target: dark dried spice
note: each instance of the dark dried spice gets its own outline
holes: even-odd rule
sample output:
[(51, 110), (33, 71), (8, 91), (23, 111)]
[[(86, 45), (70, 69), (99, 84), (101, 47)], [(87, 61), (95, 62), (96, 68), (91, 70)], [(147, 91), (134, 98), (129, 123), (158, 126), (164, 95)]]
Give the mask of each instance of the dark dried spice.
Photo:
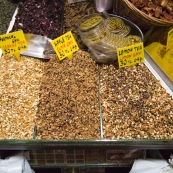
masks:
[(173, 139), (173, 122), (172, 118), (173, 110), (172, 106), (173, 102), (172, 98), (167, 94), (165, 90), (147, 68), (144, 64), (142, 64), (132, 67), (117, 69), (116, 65), (101, 65), (100, 72), (100, 91), (102, 107), (103, 127), (104, 138), (109, 139), (169, 139)]
[(54, 39), (61, 35), (62, 33), (62, 26), (64, 10), (64, 1), (62, 0), (47, 1), (37, 0), (21, 0), (18, 7), (19, 8), (18, 13), (16, 16), (15, 25), (14, 23), (13, 31), (15, 31), (21, 29), (26, 33), (31, 33), (46, 36), (49, 38)]

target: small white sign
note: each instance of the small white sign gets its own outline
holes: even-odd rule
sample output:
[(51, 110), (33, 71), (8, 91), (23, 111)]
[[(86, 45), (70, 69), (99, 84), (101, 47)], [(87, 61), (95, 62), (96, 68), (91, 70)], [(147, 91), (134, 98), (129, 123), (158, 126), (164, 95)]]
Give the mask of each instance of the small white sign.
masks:
[(68, 0), (68, 2), (69, 4), (79, 2), (86, 1), (88, 0)]

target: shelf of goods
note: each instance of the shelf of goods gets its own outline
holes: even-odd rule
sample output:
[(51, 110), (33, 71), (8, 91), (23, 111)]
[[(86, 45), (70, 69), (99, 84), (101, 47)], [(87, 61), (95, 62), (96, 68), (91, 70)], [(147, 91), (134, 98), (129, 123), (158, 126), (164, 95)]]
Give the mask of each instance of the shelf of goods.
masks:
[[(59, 8), (64, 12), (63, 31), (60, 28), (55, 35), (50, 35), (51, 39), (64, 33), (71, 29), (76, 39), (81, 50), (77, 51), (73, 56), (72, 60), (66, 59), (60, 62), (55, 55), (49, 60), (43, 60), (21, 55), (21, 61), (17, 62), (13, 55), (1, 56), (0, 62), (0, 151), (7, 150), (29, 150), (30, 154), (30, 164), (35, 167), (39, 166), (46, 167), (80, 166), (93, 167), (96, 165), (99, 167), (112, 166), (130, 166), (136, 158), (143, 158), (145, 154), (145, 149), (173, 149), (173, 104), (171, 83), (161, 70), (156, 66), (147, 53), (145, 53), (145, 62), (132, 67), (119, 69), (116, 62), (109, 64), (98, 64), (93, 61), (81, 40), (78, 34), (76, 23), (79, 18), (87, 13), (95, 13), (93, 1), (84, 1), (74, 4), (65, 3), (63, 11), (58, 5), (63, 5), (57, 1), (53, 1), (57, 7), (54, 12)], [(17, 20), (12, 29), (14, 31), (18, 29), (28, 29), (25, 25), (26, 21), (22, 18), (20, 7), (23, 8), (25, 3), (30, 1), (23, 1), (18, 7)], [(60, 27), (59, 23), (55, 26), (49, 21), (46, 25), (55, 27)], [(47, 36), (53, 32), (46, 29), (42, 34), (46, 31)], [(54, 20), (62, 19), (61, 14)], [(44, 26), (46, 21), (42, 21), (40, 25)], [(37, 4), (38, 10), (41, 4)], [(49, 1), (44, 1), (44, 3), (49, 3)]]

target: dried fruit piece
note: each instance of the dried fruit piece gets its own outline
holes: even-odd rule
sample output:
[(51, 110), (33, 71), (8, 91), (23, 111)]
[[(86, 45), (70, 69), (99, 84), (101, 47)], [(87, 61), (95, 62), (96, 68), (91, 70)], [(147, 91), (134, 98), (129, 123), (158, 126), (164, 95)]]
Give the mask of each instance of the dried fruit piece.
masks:
[(134, 6), (143, 12), (149, 15), (149, 16), (164, 20), (171, 21), (173, 20), (173, 4), (172, 0), (129, 0)]

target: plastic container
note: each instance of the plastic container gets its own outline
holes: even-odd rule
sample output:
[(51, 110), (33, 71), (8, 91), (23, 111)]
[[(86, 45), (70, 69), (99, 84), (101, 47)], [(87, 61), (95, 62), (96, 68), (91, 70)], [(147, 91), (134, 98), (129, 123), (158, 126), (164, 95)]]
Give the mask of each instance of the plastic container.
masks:
[[(88, 15), (83, 17), (79, 19), (78, 24), (78, 29), (81, 39), (84, 43), (89, 49), (89, 51), (93, 60), (99, 63), (104, 63), (117, 60), (117, 48), (125, 47), (129, 45), (129, 41), (128, 37), (129, 35), (133, 35), (138, 36), (141, 42), (143, 39), (143, 35), (140, 29), (134, 24), (126, 19), (123, 18), (119, 16), (113, 15), (105, 15), (107, 16), (97, 13), (96, 14)], [(107, 24), (108, 19), (115, 19), (121, 21), (121, 25), (124, 25), (115, 33), (108, 29)], [(97, 24), (95, 25), (91, 22), (96, 21)], [(129, 31), (124, 31), (125, 27)], [(85, 28), (83, 27), (83, 23), (85, 24)], [(97, 19), (100, 17), (102, 19)]]

